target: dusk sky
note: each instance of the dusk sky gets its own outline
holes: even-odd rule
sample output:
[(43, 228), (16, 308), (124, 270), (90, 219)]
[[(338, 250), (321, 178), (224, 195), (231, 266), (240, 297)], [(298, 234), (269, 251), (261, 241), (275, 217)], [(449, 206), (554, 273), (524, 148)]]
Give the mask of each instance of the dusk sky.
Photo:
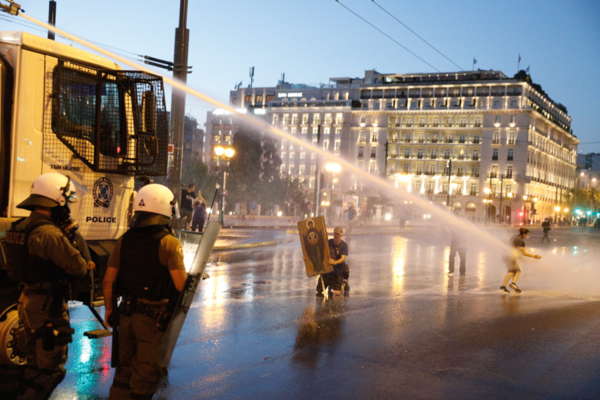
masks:
[[(330, 77), (362, 77), (365, 70), (374, 69), (383, 73), (436, 72), (430, 67), (359, 19), (334, 0), (260, 0), (196, 1), (190, 0), (188, 22), (190, 33), (189, 63), (194, 70), (187, 80), (191, 87), (225, 102), (236, 83), (243, 81), (244, 88), (249, 84), (248, 69), (255, 66), (255, 86), (274, 86), (284, 72), (288, 82), (312, 84), (327, 83)], [(599, 117), (600, 69), (600, 1), (448, 1), (430, 0), (407, 2), (388, 0), (376, 0), (378, 4), (394, 15), (463, 69), (471, 70), (473, 58), (478, 59), (475, 68), (500, 70), (511, 77), (516, 73), (519, 53), (521, 57), (521, 70), (530, 66), (532, 81), (540, 84), (552, 99), (565, 105), (573, 119), (572, 128), (582, 143), (579, 148), (585, 152), (600, 152), (600, 131), (595, 120)], [(67, 0), (57, 0), (57, 26), (77, 36), (120, 49), (119, 54), (137, 58), (134, 54), (148, 55), (172, 61), (174, 32), (178, 24), (179, 0), (120, 1), (106, 0), (99, 2)], [(458, 71), (457, 67), (429, 47), (370, 0), (340, 0), (343, 4), (372, 23), (440, 71)], [(23, 30), (46, 36), (24, 19), (1, 14), (0, 30)], [(48, 2), (44, 0), (20, 0), (28, 15), (43, 21), (48, 18)], [(197, 99), (189, 97), (185, 112), (196, 118), (203, 126), (209, 106)], [(73, 44), (59, 36), (58, 41)]]

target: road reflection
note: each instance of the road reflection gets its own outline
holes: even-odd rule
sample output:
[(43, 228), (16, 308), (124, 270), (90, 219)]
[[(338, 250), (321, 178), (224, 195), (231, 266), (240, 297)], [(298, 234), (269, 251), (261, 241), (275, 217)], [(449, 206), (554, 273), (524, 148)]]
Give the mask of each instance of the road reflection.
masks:
[(335, 298), (331, 299), (317, 299), (315, 307), (306, 307), (301, 317), (292, 357), (292, 363), (312, 369), (319, 367), (319, 362), (323, 353), (329, 353), (339, 345), (342, 339), (346, 299), (342, 298)]

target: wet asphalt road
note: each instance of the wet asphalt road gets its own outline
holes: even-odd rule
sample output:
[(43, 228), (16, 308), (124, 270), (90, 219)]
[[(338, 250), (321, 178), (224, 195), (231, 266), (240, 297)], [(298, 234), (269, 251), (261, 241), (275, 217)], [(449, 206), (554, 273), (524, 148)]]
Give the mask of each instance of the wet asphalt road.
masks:
[[(497, 249), (473, 238), (469, 245), (466, 276), (446, 276), (449, 239), (437, 228), (420, 227), (379, 235), (361, 234), (349, 239), (351, 296), (324, 300), (314, 297), (315, 278), (306, 278), (297, 236), (281, 230), (246, 231), (237, 229), (229, 236), (253, 236), (266, 240), (281, 240), (277, 246), (222, 253), (206, 268), (212, 279), (202, 282), (174, 354), (169, 375), (155, 399), (301, 399), (320, 398), (361, 399), (410, 398), (423, 399), (561, 399), (600, 398), (600, 270), (600, 236), (592, 230), (552, 230), (551, 245), (538, 246), (541, 234), (535, 232), (527, 242), (529, 250), (543, 253), (543, 261), (522, 262), (521, 295), (503, 295), (498, 290), (506, 270)], [(80, 336), (82, 332), (98, 327), (88, 310), (80, 306), (70, 312), (77, 334), (69, 352), (68, 375), (51, 398), (56, 399), (107, 399), (113, 373), (110, 367), (110, 338), (91, 341)], [(512, 231), (495, 229), (494, 236), (509, 236)]]

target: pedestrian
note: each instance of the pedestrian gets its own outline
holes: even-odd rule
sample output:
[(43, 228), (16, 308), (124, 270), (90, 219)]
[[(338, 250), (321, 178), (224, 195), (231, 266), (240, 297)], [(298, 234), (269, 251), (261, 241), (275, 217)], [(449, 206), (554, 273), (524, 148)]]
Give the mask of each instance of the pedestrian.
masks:
[(543, 237), (541, 241), (543, 244), (545, 238), (546, 242), (547, 240), (547, 244), (550, 244), (548, 233), (551, 231), (550, 222), (548, 218), (546, 218), (544, 222), (542, 224), (543, 233), (544, 233)]
[(240, 203), (240, 208), (241, 220), (244, 221), (246, 217), (247, 213), (247, 204), (246, 200), (242, 200)]
[(356, 211), (354, 208), (353, 204), (350, 204), (348, 208), (346, 218), (347, 236), (350, 236), (352, 233), (352, 228), (355, 223), (356, 217)]
[(256, 211), (257, 203), (255, 199), (252, 199), (249, 204), (250, 208), (250, 220), (254, 220), (254, 219), (256, 215)]
[(507, 264), (508, 272), (500, 289), (500, 290), (506, 293), (510, 293), (506, 286), (511, 279), (513, 280), (508, 287), (512, 288), (517, 294), (522, 292), (516, 284), (521, 272), (520, 268), (517, 262), (517, 260), (521, 255), (538, 259), (542, 258), (541, 256), (532, 254), (526, 251), (524, 239), (529, 238), (529, 230), (525, 228), (520, 228), (519, 233), (511, 238), (509, 243), (512, 250), (510, 255), (502, 257)]
[[(166, 370), (161, 369), (157, 363), (160, 349), (159, 345), (163, 339), (167, 324), (162, 318), (170, 303), (177, 300), (179, 292), (183, 289), (187, 274), (184, 266), (182, 245), (173, 235), (168, 224), (171, 218), (174, 197), (171, 191), (163, 185), (151, 184), (141, 188), (134, 200), (134, 215), (129, 230), (118, 239), (108, 261), (108, 267), (103, 283), (105, 302), (105, 317), (115, 332), (113, 313), (117, 312), (119, 316), (118, 337), (119, 344), (118, 353), (119, 361), (109, 395), (109, 399), (151, 399), (158, 388), (160, 381), (166, 374)], [(123, 296), (118, 310), (113, 310), (113, 296)], [(116, 294), (113, 290), (114, 283), (116, 288)]]
[(405, 228), (406, 220), (406, 214), (403, 208), (399, 208), (398, 211), (399, 225), (400, 229), (404, 229)]
[(69, 204), (75, 201), (75, 186), (69, 177), (56, 173), (46, 173), (34, 180), (29, 197), (16, 207), (31, 211), (30, 216), (15, 221), (6, 235), (3, 245), (6, 251), (7, 272), (10, 278), (20, 283), (22, 290), (18, 305), (18, 313), (21, 326), (13, 335), (18, 346), (25, 354), (27, 362), (19, 388), (18, 399), (47, 399), (66, 376), (65, 366), (68, 356), (68, 343), (72, 342), (73, 330), (70, 325), (67, 301), (68, 285), (76, 278), (86, 278), (93, 267), (85, 241), (77, 231), (77, 225), (70, 215)]
[(198, 197), (194, 201), (194, 209), (191, 226), (191, 231), (194, 232), (197, 230), (201, 233), (203, 232), (204, 225), (206, 217), (206, 210), (207, 204), (201, 193), (200, 189), (198, 192)]
[(194, 184), (189, 184), (187, 190), (182, 190), (181, 197), (181, 230), (188, 230), (192, 219), (193, 209), (193, 202), (196, 197)]
[(348, 244), (342, 240), (344, 231), (342, 227), (336, 227), (334, 230), (334, 238), (328, 240), (328, 243), (330, 251), (330, 258), (329, 262), (333, 267), (334, 270), (330, 273), (322, 274), (317, 284), (317, 295), (323, 295), (323, 288), (330, 288), (334, 295), (348, 294), (350, 290), (350, 287), (348, 283), (349, 273), (349, 268), (345, 262), (348, 255)]
[(466, 241), (463, 234), (459, 228), (453, 226), (449, 228), (451, 236), (451, 241), (449, 257), (449, 268), (448, 275), (451, 276), (454, 274), (455, 266), (455, 262), (456, 254), (458, 253), (460, 260), (460, 264), (459, 269), (460, 275), (464, 275), (466, 272)]

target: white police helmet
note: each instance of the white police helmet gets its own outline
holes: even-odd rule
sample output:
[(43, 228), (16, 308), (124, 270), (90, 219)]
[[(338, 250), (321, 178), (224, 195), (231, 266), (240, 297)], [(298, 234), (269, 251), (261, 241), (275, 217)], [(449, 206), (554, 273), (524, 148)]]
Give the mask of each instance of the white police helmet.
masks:
[(32, 211), (38, 206), (52, 208), (58, 206), (64, 206), (65, 204), (74, 202), (76, 197), (75, 186), (71, 181), (71, 177), (62, 175), (58, 173), (46, 173), (36, 178), (31, 187), (30, 196), (18, 205), (17, 208), (26, 209)]
[(145, 212), (157, 214), (170, 218), (173, 214), (174, 196), (170, 189), (160, 184), (149, 184), (141, 188), (135, 197), (133, 207), (134, 212)]

